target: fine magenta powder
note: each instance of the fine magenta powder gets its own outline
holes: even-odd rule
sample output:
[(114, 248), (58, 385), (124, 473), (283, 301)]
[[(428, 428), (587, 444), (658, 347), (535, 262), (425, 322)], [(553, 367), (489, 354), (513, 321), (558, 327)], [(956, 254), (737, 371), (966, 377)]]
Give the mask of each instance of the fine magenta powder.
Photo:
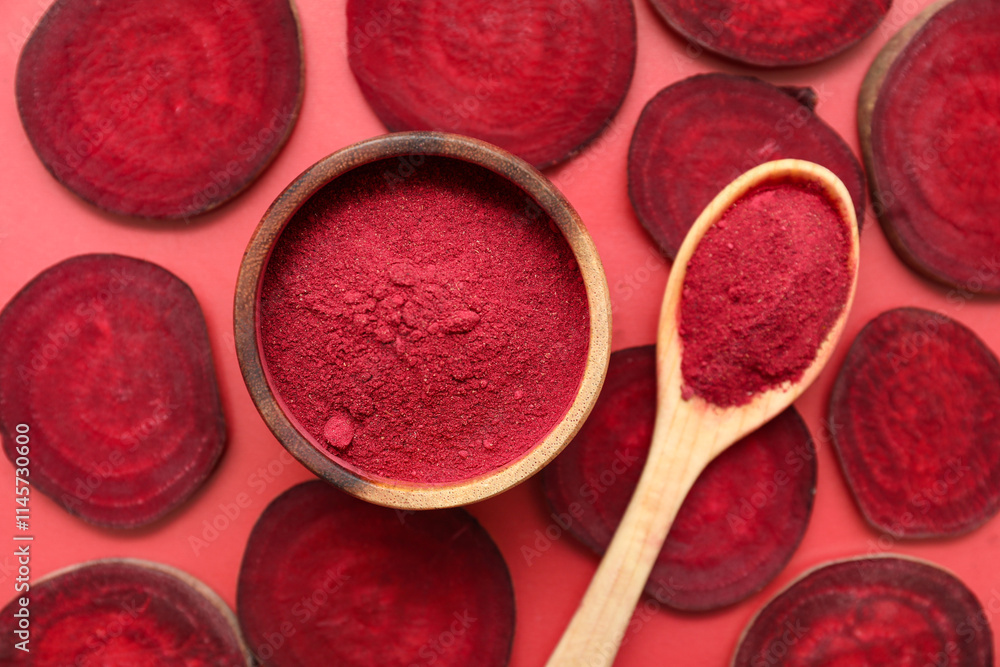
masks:
[(833, 204), (818, 186), (793, 182), (779, 182), (756, 187), (734, 203), (705, 234), (688, 263), (681, 300), (679, 328), (683, 346), (682, 365), (685, 399), (695, 395), (722, 407), (743, 405), (759, 392), (798, 380), (814, 359), (818, 349), (845, 306), (851, 285), (850, 232)]
[(564, 417), (580, 385), (589, 345), (589, 312), (583, 279), (568, 243), (552, 221), (525, 192), (487, 169), (451, 158), (411, 156), (367, 164), (344, 174), (312, 196), (295, 215), (279, 239), (265, 271), (260, 300), (261, 345), (272, 385), (288, 410), (329, 454), (367, 474), (414, 482), (453, 482), (485, 474), (522, 456)]

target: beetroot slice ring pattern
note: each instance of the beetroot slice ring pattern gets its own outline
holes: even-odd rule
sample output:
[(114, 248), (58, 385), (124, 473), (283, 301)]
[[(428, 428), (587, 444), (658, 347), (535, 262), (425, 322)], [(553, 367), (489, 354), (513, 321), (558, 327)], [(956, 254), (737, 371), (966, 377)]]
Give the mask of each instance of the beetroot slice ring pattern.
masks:
[(747, 626), (730, 667), (812, 667), (886, 665), (905, 667), (944, 665), (951, 667), (991, 667), (993, 663), (993, 640), (986, 613), (974, 594), (954, 575), (929, 563), (903, 557), (889, 556), (838, 560), (810, 571), (772, 599)]
[(663, 89), (646, 104), (634, 131), (628, 158), (629, 195), (636, 215), (667, 257), (674, 257), (691, 225), (716, 194), (742, 173), (767, 161), (791, 157), (815, 162), (835, 172), (850, 192), (860, 226), (865, 213), (865, 183), (860, 164), (843, 139), (815, 113), (812, 106), (816, 96), (808, 89), (781, 89), (754, 78), (722, 74), (696, 75)]
[(943, 6), (934, 4), (907, 25), (882, 49), (866, 76), (859, 99), (858, 126), (872, 191), (874, 206), (886, 234), (897, 254), (913, 269), (933, 280), (974, 293), (1000, 294), (1000, 184), (995, 175), (996, 147), (1000, 139), (1000, 72), (992, 65), (1000, 59), (1000, 5), (991, 0), (956, 0)]
[[(782, 570), (801, 540), (810, 518), (817, 476), (816, 453), (807, 427), (792, 407), (724, 452), (702, 473), (685, 500), (651, 574), (646, 593), (667, 606), (684, 610), (709, 610), (736, 603), (762, 588)], [(606, 550), (636, 486), (650, 446), (655, 415), (656, 378), (654, 345), (621, 350), (612, 355), (605, 386), (588, 420), (574, 440), (543, 472), (543, 484), (554, 518), (600, 555)]]
[[(812, 2), (795, 4), (750, 2), (746, 0), (651, 0), (652, 4), (670, 26), (694, 45), (739, 62), (764, 67), (789, 67), (819, 62), (846, 50), (869, 34), (889, 10), (892, 0), (859, 0)], [(688, 54), (695, 57), (700, 54), (697, 47), (688, 47)]]
[(289, 0), (139, 0), (98, 3), (87, 0), (57, 0), (43, 17), (22, 51), (16, 75), (16, 99), (24, 129), (43, 164), (57, 179), (85, 200), (113, 213), (146, 218), (185, 218), (207, 211), (234, 197), (258, 176), (288, 138), (295, 121), (302, 94), (302, 59), (297, 20)]
[(514, 631), (514, 597), (507, 565), (485, 530), (463, 509), (406, 512), (373, 505), (354, 498), (319, 480), (292, 487), (270, 504), (253, 528), (240, 570), (237, 595), (238, 616), (250, 648), (265, 667), (311, 667), (320, 663), (348, 667), (404, 667), (431, 662), (442, 667), (502, 667), (508, 663)]
[(347, 0), (349, 64), (360, 87), (373, 110), (390, 131), (435, 130), (466, 135), (495, 144), (541, 169), (567, 159), (599, 134), (618, 109), (630, 85), (636, 57), (636, 25), (632, 0), (529, 0), (493, 2), (482, 0)]
[[(241, 639), (235, 616), (219, 596), (198, 580), (174, 568), (150, 562), (127, 559), (108, 559), (75, 565), (31, 583), (29, 607), (21, 607), (19, 598), (15, 598), (0, 613), (0, 630), (5, 638), (0, 644), (0, 664), (25, 667), (42, 667), (88, 665), (127, 665), (131, 667), (248, 667), (253, 662)], [(29, 610), (30, 626), (28, 652), (16, 649), (18, 618), (14, 615), (21, 609)]]
[(911, 307), (884, 312), (866, 325), (854, 340), (835, 384), (830, 403), (830, 432), (848, 484), (865, 518), (876, 528), (900, 537), (945, 537), (967, 532), (983, 524), (1000, 510), (1000, 362), (971, 330), (942, 314)]
[(0, 315), (0, 429), (6, 456), (15, 464), (20, 456), (31, 455), (31, 484), (57, 501), (66, 510), (96, 524), (116, 528), (133, 528), (155, 521), (183, 503), (206, 481), (224, 450), (225, 428), (205, 322), (200, 306), (189, 287), (165, 269), (142, 260), (115, 255), (86, 255), (68, 259), (42, 272), (13, 298)]

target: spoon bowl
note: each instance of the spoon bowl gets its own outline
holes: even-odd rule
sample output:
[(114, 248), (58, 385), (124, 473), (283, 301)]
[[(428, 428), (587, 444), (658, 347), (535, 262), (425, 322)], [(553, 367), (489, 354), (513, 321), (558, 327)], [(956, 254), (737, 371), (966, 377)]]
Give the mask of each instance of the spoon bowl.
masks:
[[(789, 406), (821, 372), (841, 336), (854, 296), (858, 263), (858, 227), (849, 192), (833, 173), (819, 165), (799, 160), (779, 160), (758, 166), (736, 179), (709, 204), (689, 231), (673, 265), (662, 304), (657, 338), (657, 416), (648, 458), (635, 493), (607, 551), (579, 607), (548, 663), (549, 667), (586, 665), (590, 667), (611, 666), (637, 601), (679, 509), (695, 480), (715, 456)], [(688, 264), (706, 233), (740, 199), (754, 189), (771, 183), (811, 184), (818, 187), (836, 209), (840, 219), (848, 228), (850, 244), (847, 262), (850, 282), (846, 299), (836, 319), (816, 351), (815, 357), (798, 380), (758, 392), (745, 404), (722, 408), (684, 390), (682, 367), (683, 342), (677, 325)]]

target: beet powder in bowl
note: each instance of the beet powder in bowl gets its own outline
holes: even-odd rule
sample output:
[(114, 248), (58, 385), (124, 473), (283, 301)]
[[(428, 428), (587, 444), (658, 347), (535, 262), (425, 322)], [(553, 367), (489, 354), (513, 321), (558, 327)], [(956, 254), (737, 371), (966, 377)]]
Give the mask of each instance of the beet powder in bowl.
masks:
[(454, 135), (417, 132), (387, 135), (346, 148), (312, 166), (275, 201), (256, 230), (241, 267), (236, 298), (236, 340), (241, 368), (255, 403), (278, 440), (314, 473), (357, 497), (382, 505), (418, 509), (467, 504), (502, 492), (542, 468), (570, 440), (591, 409), (602, 384), (609, 357), (610, 311), (607, 285), (597, 253), (577, 214), (552, 184), (524, 161), (482, 142)]

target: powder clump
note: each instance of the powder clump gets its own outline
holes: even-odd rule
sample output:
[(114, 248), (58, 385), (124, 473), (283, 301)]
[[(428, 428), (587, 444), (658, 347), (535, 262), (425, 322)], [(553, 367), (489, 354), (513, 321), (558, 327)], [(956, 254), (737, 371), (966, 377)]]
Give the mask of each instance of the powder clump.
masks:
[(447, 158), (428, 157), (408, 178), (398, 180), (393, 162), (377, 162), (351, 170), (310, 198), (281, 235), (267, 267), (261, 293), (260, 318), (262, 346), (271, 381), (289, 411), (330, 455), (369, 474), (415, 482), (450, 482), (485, 474), (522, 456), (564, 417), (580, 385), (589, 347), (589, 311), (582, 277), (565, 238), (524, 192), (485, 168)]
[(354, 423), (351, 417), (341, 412), (337, 412), (329, 419), (324, 427), (323, 435), (328, 444), (336, 450), (341, 451), (346, 449), (350, 444), (353, 438), (354, 432)]
[(683, 343), (682, 368), (684, 383), (681, 396), (686, 400), (696, 395), (722, 408), (747, 404), (755, 394), (799, 379), (815, 358), (817, 352), (846, 303), (851, 283), (849, 230), (827, 195), (816, 185), (784, 181), (757, 187), (735, 202), (705, 234), (688, 264), (681, 300), (679, 331)]

